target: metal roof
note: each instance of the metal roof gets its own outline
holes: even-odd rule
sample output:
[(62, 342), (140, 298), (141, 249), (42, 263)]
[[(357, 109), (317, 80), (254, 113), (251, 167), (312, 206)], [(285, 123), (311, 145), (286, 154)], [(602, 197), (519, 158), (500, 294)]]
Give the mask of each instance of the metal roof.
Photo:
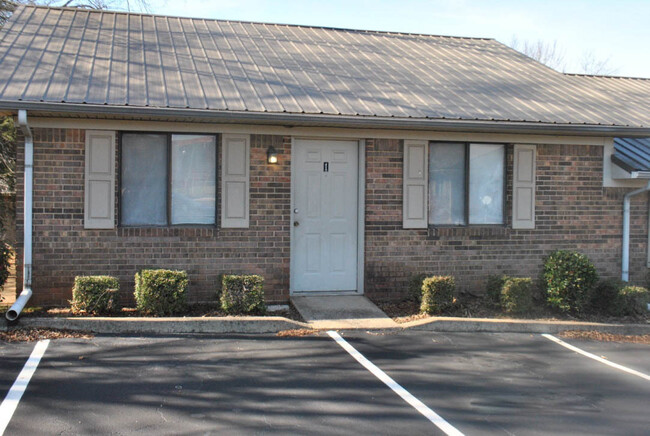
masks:
[(614, 153), (612, 156), (612, 161), (628, 172), (650, 171), (650, 138), (614, 138)]
[(492, 39), (466, 38), (173, 17), (75, 9), (20, 6), (0, 33), (0, 108), (35, 107), (56, 109), (84, 105), (90, 110), (110, 109), (113, 113), (129, 107), (128, 111), (160, 109), (187, 109), (212, 113), (285, 115), (308, 114), (333, 118), (416, 120), (456, 120), (650, 127), (650, 91), (643, 85), (633, 92), (611, 92), (580, 77), (564, 75), (546, 67)]
[(588, 87), (588, 88), (605, 94), (622, 101), (631, 102), (635, 101), (644, 104), (645, 110), (650, 110), (650, 79), (646, 78), (595, 75), (573, 74), (564, 74), (571, 79)]

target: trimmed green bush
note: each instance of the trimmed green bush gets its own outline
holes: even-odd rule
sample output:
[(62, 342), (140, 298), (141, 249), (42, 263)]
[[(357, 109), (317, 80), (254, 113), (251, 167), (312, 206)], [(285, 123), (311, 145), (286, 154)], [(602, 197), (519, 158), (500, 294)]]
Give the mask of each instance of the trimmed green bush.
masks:
[(620, 314), (633, 316), (648, 313), (648, 305), (650, 302), (650, 292), (645, 288), (637, 286), (626, 286), (618, 291), (618, 305), (620, 308)]
[(534, 308), (533, 297), (533, 282), (531, 278), (507, 278), (504, 283), (500, 295), (500, 302), (504, 312), (514, 314), (521, 314), (530, 312)]
[(416, 301), (421, 302), (422, 294), (422, 290), (423, 280), (428, 276), (424, 273), (420, 273), (414, 275), (409, 278), (408, 287), (408, 293), (410, 298)]
[(454, 301), (455, 283), (454, 277), (450, 276), (434, 276), (423, 279), (422, 291), (421, 312), (429, 314), (438, 314), (451, 307)]
[(139, 311), (145, 314), (156, 315), (168, 315), (178, 313), (183, 311), (187, 308), (186, 297), (186, 293), (188, 285), (188, 277), (186, 271), (178, 271), (161, 269), (153, 270), (145, 269), (135, 275), (135, 294), (136, 306)]
[(490, 275), (487, 280), (486, 289), (486, 294), (489, 300), (496, 305), (501, 305), (501, 292), (504, 284), (510, 277), (504, 274), (499, 274), (497, 275)]
[(258, 275), (224, 275), (222, 278), (222, 286), (220, 299), (222, 309), (229, 314), (263, 314), (267, 311), (264, 299), (263, 283), (265, 279)]
[(86, 313), (96, 315), (109, 313), (116, 309), (116, 299), (119, 288), (119, 283), (116, 278), (109, 276), (76, 276), (74, 282), (74, 286), (72, 292), (71, 308), (73, 313)]
[(546, 290), (547, 301), (550, 306), (565, 312), (582, 312), (587, 304), (591, 290), (598, 280), (598, 275), (593, 264), (586, 255), (573, 251), (557, 250), (545, 259), (543, 271), (543, 279)]

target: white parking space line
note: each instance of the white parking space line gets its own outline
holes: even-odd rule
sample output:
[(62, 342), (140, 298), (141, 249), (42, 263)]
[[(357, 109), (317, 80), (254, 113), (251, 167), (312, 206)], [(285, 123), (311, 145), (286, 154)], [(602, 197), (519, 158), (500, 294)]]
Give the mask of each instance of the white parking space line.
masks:
[(585, 351), (559, 339), (552, 335), (548, 334), (542, 334), (542, 336), (562, 346), (578, 353), (592, 359), (604, 364), (622, 371), (642, 378), (650, 382), (650, 376), (640, 372), (615, 363)]
[(422, 402), (416, 398), (359, 352), (335, 331), (327, 331), (328, 335), (333, 339), (356, 360), (370, 372), (385, 384), (409, 404), (428, 419), (447, 435), (463, 436), (463, 434)]
[(0, 435), (3, 435), (22, 397), (45, 352), (48, 347), (50, 340), (43, 340), (38, 342), (17, 378), (10, 389), (0, 406)]

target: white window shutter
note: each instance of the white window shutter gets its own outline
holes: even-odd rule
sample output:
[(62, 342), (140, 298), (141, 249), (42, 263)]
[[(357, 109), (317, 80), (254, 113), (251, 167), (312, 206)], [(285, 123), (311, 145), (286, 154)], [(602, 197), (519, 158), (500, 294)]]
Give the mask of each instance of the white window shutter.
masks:
[(250, 135), (224, 134), (222, 138), (222, 157), (221, 222), (221, 228), (249, 228), (249, 189), (250, 167)]
[(428, 222), (427, 212), (428, 212), (427, 196), (428, 188), (428, 178), (427, 141), (423, 140), (404, 140), (404, 147), (403, 190), (403, 228), (408, 229), (422, 229), (427, 228)]
[(87, 130), (85, 138), (85, 175), (84, 228), (89, 229), (114, 229), (115, 223), (115, 131), (101, 131)]
[(535, 197), (536, 145), (514, 145), (513, 191), (512, 229), (535, 229)]

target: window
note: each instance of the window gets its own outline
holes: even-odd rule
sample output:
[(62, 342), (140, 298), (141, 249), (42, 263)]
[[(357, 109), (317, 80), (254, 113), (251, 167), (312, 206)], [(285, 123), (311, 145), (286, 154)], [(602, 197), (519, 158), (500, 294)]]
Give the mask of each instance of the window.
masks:
[(216, 208), (216, 138), (212, 135), (144, 134), (129, 134), (122, 134), (121, 171), (121, 224), (127, 226), (156, 226), (194, 224), (215, 224)]
[(430, 143), (429, 148), (429, 224), (438, 225), (469, 225), (504, 224), (504, 190), (505, 146), (501, 144), (469, 144), (447, 143)]

